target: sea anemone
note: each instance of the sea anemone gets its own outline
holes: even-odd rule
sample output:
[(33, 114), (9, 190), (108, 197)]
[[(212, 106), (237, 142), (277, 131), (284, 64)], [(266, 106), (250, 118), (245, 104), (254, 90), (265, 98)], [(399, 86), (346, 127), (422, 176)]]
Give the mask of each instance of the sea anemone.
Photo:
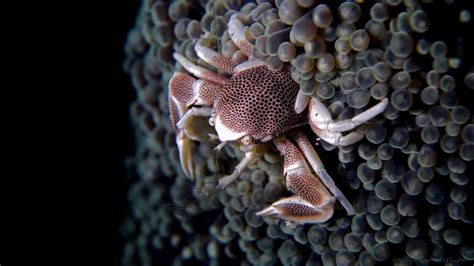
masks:
[[(130, 108), (136, 139), (136, 154), (127, 160), (130, 171), (128, 199), (129, 210), (120, 231), (126, 241), (121, 264), (225, 264), (240, 265), (305, 264), (328, 263), (340, 265), (373, 265), (377, 262), (423, 262), (449, 258), (462, 262), (474, 260), (474, 242), (463, 234), (472, 228), (472, 185), (474, 150), (474, 120), (473, 116), (474, 82), (472, 43), (473, 22), (470, 17), (474, 11), (465, 1), (400, 0), (370, 1), (260, 0), (255, 2), (238, 0), (198, 1), (161, 1), (145, 0), (126, 42), (124, 68), (129, 75), (137, 96)], [(193, 154), (196, 176), (194, 182), (189, 181), (181, 170), (168, 109), (168, 81), (175, 70), (183, 70), (172, 58), (172, 52), (179, 52), (195, 63), (205, 65), (195, 53), (194, 45), (205, 33), (208, 45), (238, 63), (246, 59), (230, 39), (226, 30), (229, 19), (236, 12), (241, 13), (246, 38), (256, 46), (253, 56), (266, 62), (269, 69), (278, 70), (286, 66), (303, 94), (322, 100), (336, 120), (354, 116), (372, 102), (388, 97), (391, 102), (383, 114), (369, 125), (363, 140), (347, 147), (336, 147), (315, 138), (311, 139), (331, 175), (353, 204), (357, 215), (349, 217), (339, 208), (326, 223), (289, 227), (278, 219), (256, 216), (255, 212), (287, 193), (279, 153), (271, 149), (223, 191), (216, 188), (218, 178), (233, 168), (244, 154), (231, 144), (216, 153), (213, 141), (196, 143)], [(212, 133), (205, 120), (195, 122), (196, 131)]]

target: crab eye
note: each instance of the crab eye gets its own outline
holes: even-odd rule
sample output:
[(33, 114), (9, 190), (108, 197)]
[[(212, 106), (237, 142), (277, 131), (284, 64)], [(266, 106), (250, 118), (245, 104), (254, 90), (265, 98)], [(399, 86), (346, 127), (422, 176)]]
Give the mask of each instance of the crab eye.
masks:
[(215, 125), (215, 120), (216, 120), (215, 116), (211, 116), (209, 119), (209, 125), (214, 127)]
[(241, 142), (245, 145), (249, 145), (252, 141), (252, 140), (251, 136), (247, 135), (241, 138)]

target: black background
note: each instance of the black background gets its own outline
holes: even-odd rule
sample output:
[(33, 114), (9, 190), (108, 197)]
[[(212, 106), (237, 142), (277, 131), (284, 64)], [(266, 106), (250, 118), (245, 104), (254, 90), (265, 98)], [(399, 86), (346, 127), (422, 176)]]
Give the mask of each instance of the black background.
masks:
[(116, 1), (111, 7), (111, 20), (105, 20), (105, 40), (99, 51), (105, 52), (103, 72), (99, 68), (99, 77), (104, 73), (103, 81), (104, 85), (97, 88), (104, 101), (98, 103), (99, 108), (102, 107), (103, 119), (99, 117), (97, 121), (102, 131), (98, 143), (101, 144), (101, 138), (106, 143), (97, 157), (97, 169), (101, 169), (104, 173), (97, 176), (98, 184), (95, 197), (91, 203), (93, 210), (98, 213), (98, 217), (91, 217), (91, 240), (97, 237), (99, 241), (93, 248), (90, 254), (103, 260), (103, 265), (118, 265), (123, 248), (123, 241), (119, 235), (119, 228), (126, 210), (126, 200), (127, 184), (125, 179), (123, 160), (126, 156), (132, 156), (134, 152), (133, 134), (130, 123), (129, 112), (129, 104), (135, 97), (135, 93), (130, 81), (130, 77), (122, 71), (122, 63), (125, 57), (124, 46), (127, 32), (134, 26), (139, 7), (140, 1)]
[[(127, 33), (134, 25), (141, 1), (112, 1), (103, 14), (97, 14), (99, 23), (97, 28), (92, 27), (92, 31), (98, 38), (90, 40), (96, 44), (92, 47), (92, 56), (93, 75), (90, 83), (91, 87), (86, 90), (89, 96), (84, 95), (92, 104), (95, 109), (88, 116), (96, 126), (87, 127), (87, 118), (85, 122), (91, 140), (90, 151), (85, 151), (84, 155), (91, 154), (90, 176), (84, 184), (86, 185), (84, 196), (91, 191), (91, 198), (85, 200), (84, 218), (86, 226), (84, 235), (77, 236), (84, 242), (78, 246), (85, 248), (86, 259), (87, 264), (92, 262), (104, 265), (118, 265), (123, 248), (123, 241), (119, 235), (119, 228), (126, 210), (127, 204), (126, 200), (127, 184), (125, 179), (123, 160), (126, 156), (130, 156), (134, 154), (133, 132), (130, 124), (129, 105), (136, 96), (129, 77), (121, 68), (125, 57), (124, 48)], [(79, 230), (79, 234), (83, 234), (83, 230)], [(86, 104), (83, 109), (88, 109)]]
[(5, 201), (8, 212), (1, 218), (12, 222), (13, 227), (5, 226), (2, 237), (7, 248), (0, 250), (0, 258), (8, 256), (16, 265), (119, 265), (124, 242), (118, 232), (127, 207), (126, 195), (127, 189), (123, 159), (134, 154), (134, 140), (129, 114), (129, 105), (136, 97), (128, 75), (121, 68), (125, 57), (124, 46), (127, 33), (134, 25), (141, 1), (122, 1), (101, 1), (61, 3), (36, 3), (38, 7), (31, 6), (31, 10), (16, 13), (15, 23), (22, 22), (19, 28), (12, 30), (16, 35), (7, 35), (19, 52), (4, 51), (6, 56), (12, 55), (15, 63), (8, 66), (19, 74), (10, 76), (4, 73), (5, 78), (12, 78), (12, 84), (3, 88), (12, 88), (13, 96), (3, 98), (3, 108), (7, 102), (7, 116), (13, 119), (10, 125), (5, 120), (3, 130), (14, 133), (15, 141), (11, 141), (12, 150), (4, 153), (16, 163), (4, 162), (4, 166), (11, 166), (13, 171), (3, 175), (1, 179), (15, 183)]

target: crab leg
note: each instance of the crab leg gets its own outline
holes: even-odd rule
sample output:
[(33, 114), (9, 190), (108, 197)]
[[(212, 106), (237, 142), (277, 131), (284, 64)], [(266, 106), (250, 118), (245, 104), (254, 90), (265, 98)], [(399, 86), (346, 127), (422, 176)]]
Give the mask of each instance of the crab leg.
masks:
[(244, 25), (243, 24), (238, 17), (237, 12), (236, 14), (232, 15), (228, 23), (228, 29), (229, 35), (232, 40), (239, 49), (249, 58), (251, 58), (254, 47), (245, 37), (244, 29)]
[(266, 66), (266, 63), (263, 61), (256, 59), (249, 61), (245, 61), (236, 66), (235, 70), (236, 72), (240, 72), (251, 69), (252, 68), (263, 66)]
[(245, 156), (239, 163), (235, 168), (233, 172), (229, 175), (221, 177), (218, 182), (218, 186), (216, 187), (223, 189), (229, 184), (235, 180), (249, 165), (253, 163), (257, 160), (262, 156), (262, 153), (258, 151), (258, 146), (260, 145), (254, 144), (250, 144), (249, 146), (248, 144), (248, 149), (245, 153)]
[(211, 65), (222, 71), (231, 75), (235, 74), (235, 69), (236, 65), (232, 59), (221, 55), (209, 48), (204, 46), (198, 41), (195, 45), (195, 50), (199, 58), (200, 58)]
[(386, 108), (388, 104), (388, 100), (389, 99), (385, 98), (380, 102), (374, 106), (350, 119), (339, 121), (333, 121), (329, 112), (327, 108), (321, 101), (316, 98), (313, 98), (310, 103), (309, 108), (309, 119), (310, 123), (322, 130), (327, 130), (333, 132), (343, 132), (351, 130), (373, 118), (383, 112)]
[(191, 141), (186, 133), (182, 130), (176, 127), (176, 124), (188, 109), (186, 104), (192, 97), (192, 93), (191, 89), (195, 79), (188, 75), (180, 72), (175, 72), (169, 83), (169, 100), (170, 116), (173, 127), (176, 134), (176, 142), (178, 146), (180, 161), (184, 174), (194, 180), (194, 176), (191, 149)]
[(203, 107), (201, 108), (193, 107), (187, 111), (176, 124), (177, 128), (182, 129), (186, 129), (187, 125), (192, 117), (197, 116), (211, 116), (212, 112), (212, 108)]
[(332, 132), (328, 130), (323, 130), (317, 127), (310, 123), (310, 125), (313, 131), (317, 134), (319, 138), (327, 142), (332, 145), (339, 146), (347, 146), (356, 143), (361, 140), (364, 136), (364, 132), (365, 131), (361, 130), (367, 128), (363, 126), (362, 128), (343, 136), (340, 132)]
[(323, 140), (332, 145), (337, 146), (348, 146), (358, 142), (364, 137), (364, 132), (360, 131), (355, 131), (343, 136), (340, 132), (320, 131), (318, 134), (318, 130), (321, 130), (319, 129), (315, 129), (312, 127), (313, 131)]
[(355, 212), (351, 204), (340, 190), (335, 184), (331, 177), (326, 171), (323, 164), (318, 155), (304, 134), (300, 132), (297, 132), (294, 138), (298, 146), (312, 167), (316, 174), (326, 187), (341, 203), (341, 204), (346, 210), (349, 215), (354, 215)]
[(315, 223), (325, 221), (331, 217), (333, 212), (333, 205), (335, 198), (331, 195), (320, 181), (311, 172), (303, 156), (296, 146), (283, 136), (273, 140), (277, 148), (284, 155), (284, 172), (288, 189), (289, 189), (298, 195), (282, 199), (274, 203), (269, 207), (256, 214), (261, 215), (275, 215), (286, 220), (302, 223)]
[(311, 97), (310, 96), (305, 94), (300, 90), (299, 90), (297, 95), (294, 108), (296, 113), (299, 114), (303, 112), (306, 108), (311, 99)]
[(198, 66), (193, 63), (187, 59), (182, 55), (178, 53), (174, 53), (173, 55), (174, 59), (180, 63), (184, 68), (195, 76), (202, 79), (216, 83), (223, 86), (227, 84), (228, 80), (228, 79), (213, 72), (200, 66)]

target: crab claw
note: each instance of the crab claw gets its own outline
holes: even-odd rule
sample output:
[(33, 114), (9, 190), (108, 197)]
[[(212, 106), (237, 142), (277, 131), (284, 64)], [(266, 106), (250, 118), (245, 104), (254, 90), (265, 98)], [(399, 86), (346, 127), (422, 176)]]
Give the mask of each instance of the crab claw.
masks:
[(326, 221), (332, 217), (334, 211), (333, 204), (328, 204), (319, 208), (314, 206), (297, 195), (281, 199), (275, 202), (270, 206), (256, 213), (256, 215), (261, 216), (272, 216), (289, 221), (295, 222), (300, 224), (309, 223), (321, 223)]
[(186, 104), (192, 97), (192, 86), (195, 80), (195, 79), (188, 75), (183, 73), (175, 72), (169, 83), (169, 98), (168, 102), (169, 104), (170, 116), (174, 131), (176, 132), (176, 141), (179, 151), (180, 162), (185, 175), (193, 179), (194, 177), (193, 166), (192, 162), (191, 141), (185, 130), (179, 129), (176, 125), (178, 122), (188, 110)]
[(184, 132), (185, 131), (181, 131), (177, 134), (176, 139), (177, 145), (178, 145), (180, 161), (181, 166), (186, 176), (187, 176), (192, 180), (194, 180), (194, 176), (192, 156), (191, 145), (191, 141), (186, 135)]
[(306, 202), (317, 208), (324, 206), (329, 203), (333, 203), (335, 199), (317, 177), (312, 174), (303, 156), (297, 147), (287, 139), (283, 137), (273, 140), (277, 148), (284, 156), (284, 172), (286, 179), (287, 188), (295, 193)]
[(331, 176), (327, 173), (321, 160), (309, 141), (306, 137), (302, 132), (297, 132), (293, 137), (301, 151), (310, 164), (319, 179), (330, 192), (338, 199), (349, 215), (354, 215), (355, 212), (350, 202), (336, 185), (334, 181)]
[(275, 202), (270, 206), (257, 213), (257, 215), (266, 216), (273, 215), (290, 222), (302, 223), (318, 223), (326, 221), (332, 217), (334, 211), (333, 206), (336, 198), (330, 193), (317, 177), (312, 174), (303, 156), (297, 147), (285, 137), (280, 137), (273, 140), (277, 148), (284, 157), (284, 172), (286, 179), (287, 188), (294, 192), (297, 195), (290, 197), (281, 199)]
[(335, 197), (331, 195), (317, 177), (316, 177), (306, 168), (306, 164), (302, 162), (296, 162), (300, 167), (287, 170), (286, 173), (286, 178), (287, 188), (298, 195), (291, 197), (282, 199), (274, 203), (269, 207), (259, 212), (258, 215), (276, 215), (277, 217), (288, 221), (300, 223), (319, 223), (328, 220), (333, 215), (333, 205), (336, 199)]

